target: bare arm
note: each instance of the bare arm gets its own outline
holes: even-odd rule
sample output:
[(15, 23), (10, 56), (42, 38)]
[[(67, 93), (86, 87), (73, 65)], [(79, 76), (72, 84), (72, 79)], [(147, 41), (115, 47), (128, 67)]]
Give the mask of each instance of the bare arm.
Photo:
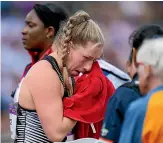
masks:
[(76, 123), (77, 122), (69, 118), (63, 117), (63, 106), (62, 99), (64, 91), (60, 80), (57, 74), (52, 68), (50, 64), (46, 61), (42, 61), (33, 66), (26, 78), (26, 81), (25, 81), (28, 86), (34, 101), (35, 107), (42, 125), (44, 131), (48, 138), (52, 141), (62, 141), (68, 132), (72, 130)]

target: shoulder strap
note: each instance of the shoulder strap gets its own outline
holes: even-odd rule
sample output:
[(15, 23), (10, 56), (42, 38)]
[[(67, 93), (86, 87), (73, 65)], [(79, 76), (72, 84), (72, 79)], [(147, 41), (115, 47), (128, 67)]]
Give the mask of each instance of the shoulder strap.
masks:
[(64, 97), (68, 97), (68, 92), (64, 82), (64, 80), (60, 70), (57, 62), (55, 58), (51, 56), (47, 55), (49, 56), (46, 55), (43, 59), (43, 60), (47, 60), (51, 65), (58, 75), (61, 82), (64, 88)]

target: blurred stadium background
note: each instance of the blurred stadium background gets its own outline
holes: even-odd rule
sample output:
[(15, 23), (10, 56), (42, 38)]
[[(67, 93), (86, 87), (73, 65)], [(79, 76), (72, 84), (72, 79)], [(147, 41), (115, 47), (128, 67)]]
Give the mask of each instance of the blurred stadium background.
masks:
[[(128, 1), (113, 2), (109, 1), (101, 2), (85, 2), (87, 1), (77, 2), (74, 1), (70, 2), (59, 1), (55, 3), (65, 9), (70, 15), (74, 13), (78, 10), (82, 9), (89, 13), (92, 18), (98, 23), (102, 30), (104, 34), (106, 42), (105, 44), (104, 59), (116, 66), (125, 71), (125, 64), (129, 56), (129, 52), (131, 48), (128, 43), (128, 38), (132, 31), (138, 27), (143, 24), (156, 24), (163, 25), (163, 2), (158, 2)], [(1, 84), (1, 111), (2, 115), (1, 117), (2, 121), (1, 127), (2, 143), (7, 143), (11, 142), (9, 132), (8, 105), (11, 99), (9, 97), (12, 91), (16, 88), (25, 67), (30, 61), (28, 54), (24, 49), (21, 39), (21, 31), (25, 25), (24, 20), (26, 15), (31, 9), (35, 3), (44, 3), (46, 2), (24, 1), (13, 1), (7, 2), (1, 2), (1, 58)]]

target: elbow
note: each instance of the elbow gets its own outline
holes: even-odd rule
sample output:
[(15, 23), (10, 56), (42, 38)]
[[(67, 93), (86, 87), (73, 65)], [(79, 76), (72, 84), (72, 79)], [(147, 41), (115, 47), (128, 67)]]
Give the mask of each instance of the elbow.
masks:
[(62, 142), (63, 140), (63, 139), (67, 136), (62, 134), (56, 133), (53, 132), (53, 135), (49, 136), (48, 139), (53, 142)]

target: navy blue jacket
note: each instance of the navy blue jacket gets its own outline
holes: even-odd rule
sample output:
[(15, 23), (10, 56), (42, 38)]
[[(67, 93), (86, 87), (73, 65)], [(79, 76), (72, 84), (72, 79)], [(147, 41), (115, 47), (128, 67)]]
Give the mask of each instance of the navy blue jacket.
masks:
[(124, 84), (117, 89), (114, 94), (110, 99), (107, 106), (105, 117), (103, 124), (102, 130), (101, 133), (101, 139), (104, 139), (109, 141), (118, 142), (120, 134), (122, 123), (123, 122), (125, 113), (130, 103), (140, 97), (141, 95), (137, 86), (135, 83), (136, 79), (137, 80), (136, 76), (133, 81)]

